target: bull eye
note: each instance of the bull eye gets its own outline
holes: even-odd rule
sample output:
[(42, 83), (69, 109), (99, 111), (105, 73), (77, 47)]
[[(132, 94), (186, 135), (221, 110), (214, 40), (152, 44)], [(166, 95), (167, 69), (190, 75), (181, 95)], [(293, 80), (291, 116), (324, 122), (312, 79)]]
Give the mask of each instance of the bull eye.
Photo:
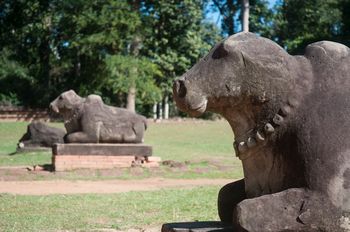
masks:
[(228, 55), (228, 51), (225, 47), (223, 43), (221, 43), (215, 50), (212, 55), (212, 58), (215, 59), (219, 59), (227, 56)]
[(63, 96), (61, 94), (59, 97), (59, 100), (63, 100)]

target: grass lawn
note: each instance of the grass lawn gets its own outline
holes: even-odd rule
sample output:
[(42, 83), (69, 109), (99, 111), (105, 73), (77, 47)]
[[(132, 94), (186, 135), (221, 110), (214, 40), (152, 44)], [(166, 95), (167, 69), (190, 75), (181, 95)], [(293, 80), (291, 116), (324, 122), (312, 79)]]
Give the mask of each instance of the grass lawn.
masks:
[(198, 187), (190, 189), (170, 189), (151, 192), (134, 192), (115, 194), (97, 195), (99, 194), (69, 195), (31, 196), (16, 196), (5, 194), (0, 195), (0, 231), (87, 231), (93, 229), (99, 231), (103, 229), (112, 229), (125, 230), (129, 228), (144, 228), (150, 226), (156, 226), (168, 222), (173, 222), (203, 220), (218, 220), (216, 205), (216, 200), (219, 187)]
[[(149, 123), (148, 129), (145, 135), (145, 143), (153, 146), (154, 156), (159, 156), (164, 160), (171, 160), (186, 163), (185, 167), (179, 168), (171, 168), (167, 166), (162, 166), (158, 169), (125, 169), (112, 173), (109, 171), (91, 170), (85, 171), (80, 170), (62, 173), (38, 173), (35, 175), (19, 175), (21, 180), (63, 179), (86, 179), (93, 180), (118, 178), (125, 179), (154, 177), (159, 176), (167, 178), (232, 178), (234, 179), (242, 177), (242, 171), (240, 162), (235, 156), (232, 146), (233, 134), (227, 122), (225, 121), (199, 121), (193, 121), (154, 123)], [(24, 165), (29, 166), (47, 164), (51, 164), (51, 154), (47, 152), (28, 153), (14, 154), (18, 140), (26, 130), (27, 122), (2, 122), (0, 125), (0, 166), (19, 166)], [(0, 171), (0, 175), (6, 180), (5, 176), (12, 175), (10, 171), (4, 173)], [(49, 124), (58, 127), (63, 127), (62, 123), (51, 123)]]
[[(87, 231), (91, 230), (100, 231), (104, 229), (116, 229), (123, 231), (129, 228), (141, 228), (157, 226), (167, 222), (173, 222), (203, 220), (218, 220), (216, 206), (217, 196), (220, 186), (214, 187), (198, 187), (190, 189), (171, 189), (149, 192), (133, 192), (114, 194), (90, 194), (68, 195), (27, 196), (0, 194), (0, 231)], [(0, 169), (0, 180), (40, 180), (44, 179), (97, 180), (118, 178), (129, 179), (154, 177), (175, 178), (223, 178), (236, 179), (242, 177), (242, 169), (239, 160), (235, 158), (232, 146), (233, 136), (230, 128), (225, 121), (188, 121), (179, 122), (150, 123), (145, 136), (145, 143), (153, 146), (154, 155), (159, 156), (164, 160), (173, 160), (186, 165), (175, 168), (163, 165), (159, 168), (130, 168), (110, 170), (78, 170), (67, 172), (29, 172), (25, 170)], [(46, 164), (51, 164), (51, 154), (47, 152), (19, 154), (14, 154), (18, 140), (26, 130), (27, 123), (21, 122), (2, 123), (0, 125), (0, 166), (10, 166)], [(63, 128), (63, 124), (51, 124)]]
[[(51, 155), (47, 152), (23, 153), (15, 154), (18, 141), (26, 131), (27, 129), (28, 122), (0, 122), (0, 166), (12, 166), (27, 165), (46, 164), (51, 162)], [(62, 127), (63, 129), (63, 124), (59, 123), (50, 123), (51, 126)]]

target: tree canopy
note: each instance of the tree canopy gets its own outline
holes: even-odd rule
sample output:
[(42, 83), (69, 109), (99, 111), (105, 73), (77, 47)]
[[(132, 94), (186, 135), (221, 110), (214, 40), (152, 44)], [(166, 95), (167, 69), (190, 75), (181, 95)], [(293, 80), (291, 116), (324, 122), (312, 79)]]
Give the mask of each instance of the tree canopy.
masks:
[[(135, 91), (137, 110), (149, 116), (153, 104), (171, 97), (171, 85), (173, 80), (188, 69), (216, 43), (227, 36), (241, 31), (242, 0), (58, 0), (2, 0), (0, 6), (0, 103), (34, 107), (47, 107), (49, 102), (61, 92), (72, 88), (83, 96), (94, 93), (100, 94), (107, 103), (119, 106), (125, 106), (131, 89)], [(272, 9), (267, 0), (249, 0), (249, 31), (272, 39), (293, 54), (301, 53), (307, 44), (320, 40), (331, 40), (350, 45), (350, 0), (279, 0)], [(218, 25), (206, 19), (213, 12), (217, 12), (221, 19)]]

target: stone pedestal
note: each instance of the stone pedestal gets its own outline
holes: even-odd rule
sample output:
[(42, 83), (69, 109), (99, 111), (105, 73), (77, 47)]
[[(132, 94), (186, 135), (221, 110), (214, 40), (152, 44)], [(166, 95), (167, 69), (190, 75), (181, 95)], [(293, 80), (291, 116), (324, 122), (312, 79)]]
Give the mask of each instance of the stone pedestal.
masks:
[(107, 169), (121, 167), (130, 167), (133, 165), (142, 165), (146, 167), (154, 167), (160, 164), (150, 157), (152, 154), (152, 147), (144, 144), (55, 144), (52, 149), (52, 163), (56, 171), (62, 171), (85, 168), (94, 169)]
[(234, 232), (233, 226), (229, 225), (225, 225), (224, 223), (217, 221), (204, 221), (202, 222), (191, 222), (171, 223), (163, 224), (161, 232)]

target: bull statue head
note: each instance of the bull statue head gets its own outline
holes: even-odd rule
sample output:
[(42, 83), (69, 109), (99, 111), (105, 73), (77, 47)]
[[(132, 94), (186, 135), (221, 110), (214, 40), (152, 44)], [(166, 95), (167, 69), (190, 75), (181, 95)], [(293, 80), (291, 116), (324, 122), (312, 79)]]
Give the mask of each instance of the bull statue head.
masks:
[(70, 90), (68, 91), (67, 91), (58, 96), (55, 100), (50, 103), (50, 110), (54, 111), (53, 112), (61, 114), (64, 118), (66, 116), (70, 117), (72, 113), (72, 109), (74, 109), (76, 105), (77, 105), (81, 104), (84, 100), (85, 99), (76, 94), (74, 90)]
[(286, 99), (286, 93), (292, 91), (295, 87), (295, 76), (291, 70), (298, 70), (297, 66), (299, 65), (296, 59), (288, 54), (279, 46), (270, 40), (258, 36), (252, 33), (238, 33), (228, 38), (214, 46), (211, 51), (188, 71), (175, 81), (173, 85), (173, 95), (177, 106), (180, 110), (188, 113), (192, 116), (199, 116), (206, 111), (209, 111), (221, 114), (228, 120), (233, 129), (236, 136), (245, 132), (255, 126), (259, 121), (263, 121), (270, 116)]

